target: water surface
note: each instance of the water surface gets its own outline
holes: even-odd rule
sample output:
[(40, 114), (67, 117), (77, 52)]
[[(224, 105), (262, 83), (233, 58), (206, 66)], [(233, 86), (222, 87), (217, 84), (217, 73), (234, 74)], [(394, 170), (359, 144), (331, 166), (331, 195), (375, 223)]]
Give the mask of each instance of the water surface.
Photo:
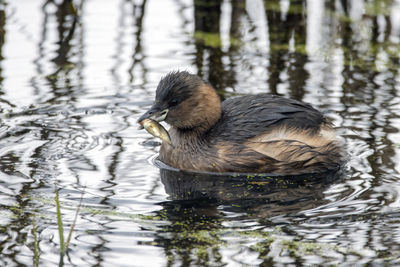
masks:
[[(318, 1), (281, 1), (129, 0), (110, 1), (104, 0), (61, 1), (20, 0), (0, 2), (0, 265), (9, 266), (31, 265), (50, 266), (57, 264), (85, 266), (254, 266), (309, 265), (400, 264), (400, 60), (400, 1)], [(152, 163), (159, 150), (159, 141), (137, 127), (136, 120), (151, 104), (159, 79), (168, 72), (176, 69), (192, 71), (211, 83), (223, 99), (231, 96), (264, 92), (286, 96), (313, 104), (330, 118), (348, 146), (349, 162), (340, 176), (302, 177), (298, 181), (255, 176), (225, 178), (191, 174), (160, 168)], [(59, 193), (65, 237), (70, 229), (81, 198), (82, 202), (67, 254), (61, 258), (55, 199), (55, 190)]]

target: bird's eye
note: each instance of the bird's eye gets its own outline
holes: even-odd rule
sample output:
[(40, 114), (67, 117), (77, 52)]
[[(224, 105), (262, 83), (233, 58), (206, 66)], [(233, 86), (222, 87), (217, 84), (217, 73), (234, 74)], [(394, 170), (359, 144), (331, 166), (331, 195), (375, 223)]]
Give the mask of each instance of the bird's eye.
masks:
[(177, 99), (173, 99), (169, 102), (169, 106), (172, 107), (176, 106), (178, 104), (178, 100)]

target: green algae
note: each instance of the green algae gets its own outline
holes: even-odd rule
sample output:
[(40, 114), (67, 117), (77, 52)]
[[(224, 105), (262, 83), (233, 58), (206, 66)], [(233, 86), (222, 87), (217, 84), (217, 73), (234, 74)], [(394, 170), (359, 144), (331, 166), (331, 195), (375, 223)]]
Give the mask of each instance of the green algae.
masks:
[(337, 246), (323, 243), (307, 242), (301, 241), (287, 240), (283, 240), (279, 243), (282, 247), (282, 248), (296, 255), (296, 256), (300, 256), (316, 254), (323, 254), (327, 252), (328, 251), (340, 251), (341, 249)]

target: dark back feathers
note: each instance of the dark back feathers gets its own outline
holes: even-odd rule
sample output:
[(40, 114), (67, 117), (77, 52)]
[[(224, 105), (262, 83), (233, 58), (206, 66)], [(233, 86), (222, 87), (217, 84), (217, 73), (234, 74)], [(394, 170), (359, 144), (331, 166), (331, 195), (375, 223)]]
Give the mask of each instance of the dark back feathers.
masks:
[(225, 100), (222, 104), (222, 117), (209, 133), (210, 137), (217, 137), (233, 141), (243, 141), (267, 132), (277, 127), (284, 126), (291, 128), (306, 130), (310, 130), (310, 132), (318, 132), (322, 123), (326, 122), (322, 114), (310, 105), (305, 103), (277, 96), (265, 94), (257, 95), (236, 97)]

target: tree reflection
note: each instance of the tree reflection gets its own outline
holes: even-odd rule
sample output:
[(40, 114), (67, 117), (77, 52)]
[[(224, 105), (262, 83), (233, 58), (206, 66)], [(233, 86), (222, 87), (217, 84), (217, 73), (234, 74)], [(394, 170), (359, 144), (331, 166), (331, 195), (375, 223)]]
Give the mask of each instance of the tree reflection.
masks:
[[(229, 37), (230, 42), (229, 47), (226, 51), (222, 51), (221, 28), (221, 9), (222, 1), (194, 1), (194, 18), (195, 26), (194, 37), (196, 52), (195, 62), (200, 76), (208, 80), (222, 96), (225, 89), (229, 87), (235, 88), (236, 80), (240, 80), (241, 72), (237, 73), (237, 66), (244, 63), (240, 61), (244, 51), (240, 51), (241, 45), (246, 42), (243, 38), (241, 28), (248, 15), (246, 9), (246, 0), (235, 0), (230, 3), (231, 11)], [(308, 59), (305, 49), (306, 41), (306, 28), (305, 1), (290, 1), (288, 11), (281, 11), (280, 0), (264, 1), (266, 18), (269, 31), (268, 33), (271, 52), (269, 56), (270, 63), (268, 67), (268, 83), (271, 93), (278, 94), (277, 88), (280, 83), (286, 83), (280, 79), (282, 72), (287, 71), (288, 75), (289, 88), (291, 97), (299, 100), (303, 99), (305, 83), (309, 76), (308, 72), (304, 67)], [(224, 63), (224, 57), (229, 58), (229, 63)], [(291, 46), (295, 47), (292, 51)]]
[(142, 79), (145, 84), (147, 80), (146, 77), (147, 69), (144, 63), (145, 56), (142, 47), (143, 20), (145, 15), (146, 7), (147, 0), (143, 0), (141, 4), (137, 4), (133, 3), (133, 11), (132, 9), (133, 16), (136, 16), (136, 20), (133, 22), (136, 28), (135, 37), (136, 45), (135, 43), (134, 49), (132, 53), (132, 62), (131, 66), (128, 71), (131, 77), (130, 82), (134, 81), (133, 71), (134, 72), (136, 66), (138, 65), (141, 67), (143, 75)]
[[(57, 56), (52, 61), (61, 67), (67, 64), (73, 63), (68, 59), (71, 55), (70, 56), (71, 46), (71, 41), (74, 36), (78, 20), (78, 16), (73, 5), (72, 0), (64, 0), (60, 4), (52, 3), (57, 6), (57, 10), (55, 14), (57, 19), (57, 28), (59, 41), (58, 42), (59, 46), (57, 52)], [(49, 2), (44, 5), (46, 6)]]
[[(304, 67), (308, 60), (305, 52), (306, 40), (306, 17), (305, 6), (306, 2), (301, 0), (293, 1), (289, 1), (288, 11), (282, 11), (282, 7), (279, 0), (267, 1), (264, 2), (269, 31), (270, 43), (270, 63), (268, 69), (269, 76), (268, 79), (269, 88), (272, 93), (277, 94), (277, 88), (278, 84), (283, 82), (280, 77), (281, 73), (286, 69), (288, 73), (288, 77), (290, 96), (295, 99), (300, 100), (304, 97), (304, 89), (305, 83), (309, 76), (307, 71)], [(293, 45), (293, 51), (291, 47)]]
[[(3, 6), (2, 8), (2, 3), (0, 3), (0, 62), (4, 59), (3, 54), (3, 48), (5, 41), (5, 36), (6, 32), (5, 28), (6, 22), (6, 16), (5, 11)], [(2, 86), (2, 82), (4, 79), (2, 72), (2, 67), (0, 63), (0, 89)]]
[[(83, 10), (83, 1), (74, 7), (72, 0), (64, 0), (60, 2), (52, 0), (47, 0), (44, 4), (42, 8), (44, 12), (44, 19), (41, 39), (39, 45), (39, 56), (36, 62), (39, 74), (46, 76), (47, 80), (51, 85), (54, 94), (54, 98), (49, 100), (50, 102), (60, 97), (65, 96), (73, 98), (72, 88), (77, 85), (75, 84), (83, 79), (80, 77), (82, 65), (82, 28), (82, 24), (78, 24), (80, 14)], [(51, 17), (55, 16), (57, 23), (57, 40), (55, 41), (58, 45), (56, 51), (56, 56), (50, 59), (54, 64), (52, 73), (44, 73), (47, 64), (46, 60), (48, 52), (45, 45), (51, 40)], [(56, 11), (53, 13), (48, 11), (50, 6), (55, 7)], [(77, 45), (71, 42), (76, 41)], [(59, 84), (63, 84), (61, 89)], [(37, 87), (34, 82), (33, 86)], [(72, 74), (76, 77), (71, 77)]]
[(198, 70), (198, 75), (206, 79), (218, 90), (225, 88), (223, 79), (225, 71), (222, 62), (223, 53), (221, 49), (220, 22), (222, 0), (196, 0), (194, 3), (194, 19), (195, 29), (194, 34), (195, 38), (196, 54), (195, 63)]

